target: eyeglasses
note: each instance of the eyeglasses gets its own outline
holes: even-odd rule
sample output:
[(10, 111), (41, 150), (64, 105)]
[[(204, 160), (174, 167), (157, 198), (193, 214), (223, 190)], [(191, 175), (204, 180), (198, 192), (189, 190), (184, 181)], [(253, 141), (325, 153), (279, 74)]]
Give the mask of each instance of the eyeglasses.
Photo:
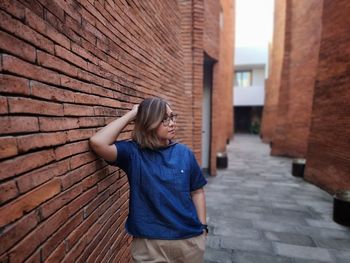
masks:
[(177, 114), (171, 114), (170, 116), (166, 116), (162, 121), (162, 124), (166, 127), (170, 124), (170, 120), (174, 123), (175, 123), (177, 118)]

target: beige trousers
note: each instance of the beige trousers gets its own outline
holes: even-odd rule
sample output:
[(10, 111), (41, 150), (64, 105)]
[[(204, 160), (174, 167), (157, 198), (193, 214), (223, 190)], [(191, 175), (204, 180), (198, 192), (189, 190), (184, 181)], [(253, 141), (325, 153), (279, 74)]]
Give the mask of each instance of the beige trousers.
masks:
[(142, 262), (154, 263), (202, 263), (205, 250), (206, 238), (205, 234), (187, 239), (175, 240), (163, 240), (140, 238), (134, 238), (131, 245), (131, 250), (132, 258), (134, 263), (144, 263)]

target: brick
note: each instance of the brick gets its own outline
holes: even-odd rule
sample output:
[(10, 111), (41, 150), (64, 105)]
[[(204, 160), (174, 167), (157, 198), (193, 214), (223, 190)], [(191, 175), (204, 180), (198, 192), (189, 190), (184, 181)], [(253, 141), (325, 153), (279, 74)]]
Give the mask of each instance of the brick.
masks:
[(11, 18), (9, 15), (4, 12), (0, 10), (0, 14), (2, 22), (0, 25), (0, 29), (1, 28), (19, 37), (20, 38), (25, 40), (31, 43), (35, 46), (41, 49), (43, 49), (52, 54), (54, 53), (54, 43), (33, 30), (16, 19)]
[(67, 144), (63, 146), (57, 147), (55, 150), (56, 160), (60, 160), (68, 156), (75, 155), (75, 154), (85, 152), (89, 150), (89, 146), (87, 141), (82, 141), (80, 142), (79, 142)]
[(105, 122), (103, 117), (80, 117), (79, 120), (79, 127), (99, 127), (105, 125)]
[(85, 237), (84, 237), (79, 240), (79, 241), (74, 247), (66, 256), (62, 261), (62, 263), (71, 262), (79, 262), (76, 260), (79, 256), (84, 250), (87, 245), (87, 242)]
[(17, 38), (2, 31), (0, 33), (0, 40), (1, 38), (0, 47), (1, 49), (8, 52), (20, 57), (31, 62), (35, 62), (36, 58), (36, 51), (34, 47)]
[(24, 21), (24, 7), (18, 3), (14, 2), (10, 0), (2, 0), (4, 1), (0, 1), (0, 9), (2, 9), (14, 16), (20, 20)]
[(45, 165), (51, 162), (51, 161), (55, 160), (55, 156), (53, 150), (49, 149), (51, 150), (46, 150), (38, 152), (28, 154), (14, 158), (10, 160), (4, 161), (1, 164), (2, 168), (2, 172), (0, 175), (0, 180), (5, 179), (13, 177), (13, 176), (21, 174), (28, 171)]
[(43, 133), (20, 136), (17, 137), (17, 139), (18, 151), (21, 153), (26, 152), (30, 150), (39, 149), (45, 147), (60, 145), (66, 143), (67, 139), (67, 133), (65, 132), (54, 132), (52, 133)]
[(0, 159), (6, 158), (14, 156), (18, 154), (18, 149), (17, 145), (16, 138), (12, 137), (0, 137)]
[(71, 50), (77, 55), (85, 59), (86, 60), (88, 60), (98, 66), (99, 60), (96, 56), (92, 54), (87, 50), (86, 50), (81, 46), (77, 45), (76, 43), (72, 43), (71, 46)]
[(40, 214), (43, 219), (50, 217), (51, 215), (73, 200), (82, 194), (83, 190), (81, 185), (77, 185), (61, 193), (50, 200), (44, 204), (40, 207)]
[(0, 244), (1, 242), (0, 250), (0, 254), (1, 254), (8, 250), (21, 240), (32, 230), (38, 225), (38, 219), (35, 211), (34, 211), (27, 215), (26, 215), (19, 220), (15, 223), (4, 229), (4, 230), (0, 236)]
[(80, 6), (79, 3), (75, 2), (71, 0), (67, 1), (61, 0), (56, 1), (57, 6), (58, 5), (67, 13), (66, 16), (68, 15), (75, 20), (76, 20), (77, 23), (81, 24), (81, 15), (76, 10), (81, 7)]
[(69, 163), (70, 163), (70, 167), (71, 169), (75, 169), (80, 166), (93, 161), (97, 159), (96, 155), (91, 152), (88, 152), (80, 154), (74, 156), (70, 158)]
[(65, 36), (59, 32), (49, 24), (30, 10), (26, 9), (25, 11), (26, 21), (27, 24), (36, 31), (48, 37), (48, 38), (64, 47), (69, 49), (70, 47), (70, 40)]
[(85, 207), (84, 208), (84, 218), (85, 218), (92, 214), (92, 212), (94, 212), (98, 206), (108, 199), (109, 195), (108, 191), (107, 191), (100, 193), (96, 198)]
[(2, 58), (3, 64), (3, 70), (6, 71), (36, 80), (37, 80), (58, 85), (60, 84), (60, 79), (59, 74), (55, 73), (55, 72), (26, 62), (18, 58), (16, 58), (12, 56), (3, 54)]
[(77, 128), (79, 127), (77, 118), (70, 118), (50, 117), (52, 118), (46, 117), (39, 117), (39, 121), (40, 131), (43, 132), (55, 131), (66, 130)]
[(37, 56), (38, 64), (43, 66), (66, 74), (73, 77), (77, 77), (77, 69), (73, 66), (65, 61), (62, 60), (45, 52), (39, 51), (38, 49), (37, 54)]
[(24, 193), (48, 181), (54, 177), (63, 175), (64, 174), (68, 172), (70, 168), (69, 165), (69, 160), (62, 160), (64, 161), (57, 162), (32, 171), (23, 175), (16, 179), (18, 187), (20, 193)]
[(22, 3), (24, 7), (26, 7), (31, 10), (35, 13), (40, 17), (44, 17), (43, 16), (44, 11), (43, 13), (44, 8), (40, 3), (36, 1), (34, 2), (30, 0), (21, 0), (21, 4)]
[[(65, 24), (75, 32), (80, 35), (82, 39), (85, 39), (91, 43), (94, 43), (96, 38), (95, 36), (86, 30), (82, 30), (82, 23), (85, 23), (83, 22), (79, 23), (75, 20), (70, 17), (71, 16), (66, 16), (66, 22)], [(81, 20), (84, 21), (84, 20), (85, 19)], [(81, 42), (78, 43), (81, 44)]]
[(52, 13), (59, 19), (62, 21), (60, 22), (64, 22), (64, 10), (55, 2), (48, 0), (38, 0), (44, 7)]
[(67, 116), (92, 116), (94, 115), (94, 111), (93, 107), (89, 106), (85, 106), (72, 104), (64, 104), (64, 115)]
[(1, 227), (19, 218), (39, 205), (54, 196), (60, 192), (60, 180), (56, 179), (51, 181), (44, 185), (18, 198), (14, 201), (0, 208), (0, 225)]
[(61, 85), (65, 87), (67, 87), (71, 89), (88, 93), (91, 93), (91, 89), (89, 85), (89, 84), (83, 82), (73, 78), (66, 76), (60, 76)]
[(118, 170), (118, 180), (112, 184), (108, 187), (110, 194), (114, 193), (115, 192), (121, 188), (121, 187), (127, 183), (127, 178), (126, 176), (120, 177), (120, 173)]
[(4, 135), (5, 134), (11, 134), (27, 132), (32, 132), (39, 131), (39, 125), (38, 118), (34, 117), (18, 116), (3, 116), (5, 117), (0, 116), (0, 133)]
[(87, 68), (87, 62), (83, 59), (70, 51), (60, 46), (56, 45), (55, 46), (55, 52), (56, 56), (57, 56), (64, 59), (69, 62), (74, 64), (79, 67), (85, 69)]
[(101, 97), (92, 95), (90, 95), (82, 93), (75, 93), (74, 96), (74, 100), (76, 103), (85, 104), (91, 104), (100, 105), (101, 103)]
[(22, 262), (32, 253), (50, 236), (68, 219), (67, 209), (64, 208), (60, 210), (47, 220), (43, 222), (33, 231), (22, 240), (12, 249), (11, 249), (9, 253), (10, 257), (10, 262)]
[(42, 259), (45, 260), (50, 254), (60, 243), (64, 241), (65, 237), (77, 227), (83, 220), (83, 213), (79, 212), (68, 220), (65, 224), (60, 227), (45, 243), (41, 250)]
[(99, 217), (97, 211), (95, 211), (80, 224), (75, 230), (70, 233), (66, 239), (66, 245), (67, 251), (71, 250), (78, 241), (90, 228), (98, 219)]
[(0, 88), (1, 92), (13, 94), (28, 95), (30, 94), (29, 84), (29, 80), (26, 79), (13, 76), (10, 75), (0, 74)]
[(98, 160), (98, 161), (90, 163), (87, 164), (76, 169), (71, 171), (65, 175), (61, 177), (62, 185), (63, 190), (64, 190), (70, 187), (76, 183), (80, 181), (89, 175), (93, 173), (104, 165), (102, 161)]
[(117, 180), (118, 180), (118, 173), (115, 173), (105, 178), (100, 182), (99, 181), (97, 188), (98, 186), (98, 192), (102, 192), (103, 191), (111, 185)]
[(0, 114), (4, 114), (8, 113), (8, 107), (7, 98), (2, 96), (0, 96)]
[(33, 254), (27, 259), (26, 258), (26, 262), (31, 263), (35, 263), (40, 262), (41, 258), (41, 252), (42, 251), (38, 250)]
[[(0, 184), (0, 204), (2, 204), (7, 201), (11, 199), (12, 199), (18, 195), (18, 190), (15, 181), (10, 181), (8, 182), (7, 182)], [(0, 253), (1, 255), (1, 251)]]
[(46, 99), (55, 102), (74, 102), (74, 97), (76, 93), (68, 90), (58, 88), (35, 81), (30, 81), (31, 95), (37, 97)]
[(12, 97), (8, 97), (9, 109), (10, 113), (28, 113), (44, 115), (63, 116), (63, 105), (57, 103), (53, 103), (44, 101), (35, 100), (27, 98)]
[(84, 179), (83, 180), (82, 182), (84, 190), (92, 187), (93, 186), (94, 186), (101, 180), (107, 176), (108, 176), (108, 166), (105, 167), (95, 172)]
[(77, 129), (75, 130), (71, 130), (67, 131), (68, 142), (72, 142), (80, 140), (88, 139), (94, 135), (95, 131), (94, 129)]
[(86, 191), (77, 198), (72, 201), (68, 206), (69, 215), (73, 215), (74, 214), (85, 206), (93, 200), (97, 195), (97, 189), (96, 187)]
[(95, 116), (116, 116), (117, 114), (117, 113), (116, 109), (104, 107), (102, 106), (95, 106), (93, 107)]
[(49, 263), (54, 262), (62, 262), (62, 260), (65, 256), (65, 243), (61, 243), (50, 255), (46, 260), (45, 262)]

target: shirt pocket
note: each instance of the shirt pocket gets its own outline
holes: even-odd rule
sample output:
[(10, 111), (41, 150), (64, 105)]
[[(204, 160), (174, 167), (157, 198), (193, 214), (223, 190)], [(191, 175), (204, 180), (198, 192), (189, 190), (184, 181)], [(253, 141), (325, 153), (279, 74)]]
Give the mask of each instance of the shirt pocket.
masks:
[(179, 168), (181, 169), (174, 169), (173, 173), (175, 181), (175, 190), (178, 191), (185, 192), (189, 192), (190, 190), (190, 181), (189, 170), (187, 169), (183, 169)]

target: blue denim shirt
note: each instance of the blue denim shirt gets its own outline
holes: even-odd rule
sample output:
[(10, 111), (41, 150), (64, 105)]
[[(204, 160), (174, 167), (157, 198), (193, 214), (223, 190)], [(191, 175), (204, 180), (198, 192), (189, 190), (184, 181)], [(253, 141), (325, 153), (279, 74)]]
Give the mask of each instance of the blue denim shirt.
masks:
[(117, 159), (112, 165), (120, 166), (127, 174), (130, 187), (129, 213), (125, 227), (128, 233), (136, 237), (140, 237), (152, 239), (184, 239), (202, 234), (202, 225), (198, 218), (196, 210), (190, 194), (190, 192), (203, 187), (207, 182), (202, 173), (193, 153), (187, 146), (177, 143), (171, 143), (169, 146), (155, 150), (145, 149), (141, 149), (135, 141), (119, 141), (115, 143), (117, 150)]

